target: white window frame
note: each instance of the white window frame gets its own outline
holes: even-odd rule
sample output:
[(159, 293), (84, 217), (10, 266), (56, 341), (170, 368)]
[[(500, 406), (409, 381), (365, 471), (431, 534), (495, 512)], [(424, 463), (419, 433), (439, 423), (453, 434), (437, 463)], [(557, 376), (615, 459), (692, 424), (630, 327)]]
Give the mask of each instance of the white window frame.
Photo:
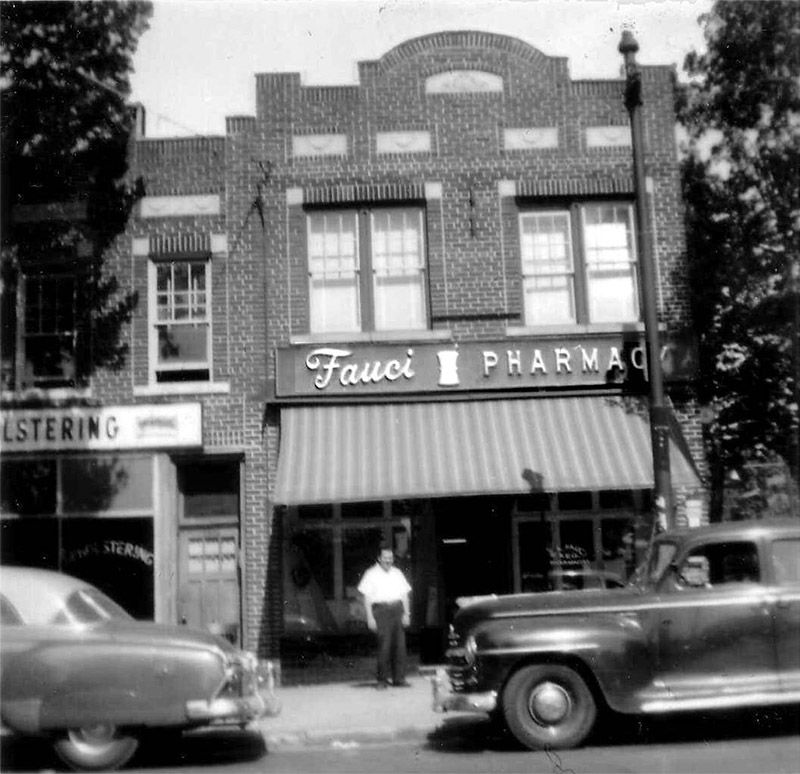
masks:
[[(428, 297), (429, 286), (424, 207), (414, 204), (403, 206), (377, 206), (366, 208), (343, 208), (332, 210), (313, 210), (306, 213), (309, 315), (309, 329), (312, 334), (326, 334), (423, 330), (428, 330), (430, 323), (430, 317)], [(324, 326), (316, 327), (314, 307), (315, 283), (322, 277), (329, 275), (334, 278), (340, 276), (340, 271), (317, 273), (312, 272), (311, 258), (312, 240), (312, 223), (315, 218), (340, 217), (344, 215), (355, 217), (354, 245), (356, 262), (353, 272), (353, 287), (356, 306), (353, 325), (337, 330)], [(417, 226), (418, 263), (414, 266), (403, 266), (400, 272), (378, 272), (375, 259), (376, 253), (376, 216), (389, 212), (413, 213)], [(419, 318), (400, 328), (381, 325), (376, 304), (379, 277), (396, 276), (406, 277), (416, 275), (420, 277), (419, 288)]]
[[(213, 373), (212, 346), (213, 336), (212, 301), (212, 281), (211, 260), (209, 256), (172, 256), (163, 258), (151, 258), (148, 262), (148, 366), (150, 383), (159, 385), (175, 383), (171, 380), (158, 381), (159, 373), (178, 373), (188, 371), (207, 371), (207, 377), (198, 381), (205, 383), (212, 381)], [(159, 319), (158, 293), (157, 280), (159, 266), (178, 263), (203, 264), (205, 271), (205, 314), (203, 318), (191, 318), (184, 320), (177, 320), (173, 317), (167, 320)], [(160, 365), (158, 360), (159, 328), (165, 325), (184, 325), (203, 324), (207, 327), (206, 342), (206, 356), (204, 360), (185, 361), (171, 365)]]
[[(78, 275), (73, 271), (55, 271), (48, 267), (41, 267), (41, 270), (22, 271), (19, 276), (17, 320), (17, 348), (14, 383), (20, 388), (29, 388), (46, 389), (67, 387), (72, 388), (77, 387), (77, 381), (80, 377), (78, 370), (78, 319), (79, 311), (77, 299), (79, 280)], [(42, 279), (54, 281), (69, 279), (72, 283), (72, 329), (50, 333), (39, 331), (31, 331), (27, 330), (28, 314), (28, 299), (31, 285), (36, 281)], [(71, 347), (71, 374), (67, 372), (67, 362), (63, 357), (60, 362), (62, 366), (62, 377), (36, 377), (28, 368), (28, 341), (36, 337), (58, 336), (69, 340)], [(72, 382), (65, 386), (64, 382)]]
[[(619, 200), (575, 201), (568, 206), (527, 208), (519, 213), (518, 228), (522, 290), (522, 310), (524, 325), (530, 327), (556, 325), (579, 326), (577, 325), (640, 323), (642, 309), (639, 260), (637, 252), (635, 223), (633, 203)], [(615, 319), (593, 319), (591, 314), (592, 302), (592, 266), (588, 259), (586, 212), (590, 209), (604, 207), (625, 208), (627, 215), (626, 233), (629, 239), (627, 264), (630, 268), (630, 275), (633, 288), (632, 302), (633, 314)], [(569, 236), (567, 247), (570, 253), (567, 261), (570, 271), (554, 272), (527, 272), (526, 266), (530, 261), (524, 253), (526, 223), (544, 216), (567, 217)], [(532, 281), (550, 277), (565, 277), (571, 286), (572, 319), (556, 319), (550, 320), (536, 319), (535, 314), (528, 304), (526, 288)]]

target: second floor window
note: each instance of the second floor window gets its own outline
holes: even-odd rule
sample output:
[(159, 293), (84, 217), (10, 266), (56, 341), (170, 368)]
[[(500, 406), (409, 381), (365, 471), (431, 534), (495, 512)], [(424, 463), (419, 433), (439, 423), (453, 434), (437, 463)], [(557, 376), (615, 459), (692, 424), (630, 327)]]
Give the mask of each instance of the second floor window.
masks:
[(151, 265), (151, 290), (154, 294), (154, 306), (155, 312), (151, 330), (151, 371), (156, 382), (194, 381), (206, 381), (210, 379), (211, 358), (210, 313), (210, 268), (208, 260), (176, 260), (155, 261)]
[(634, 239), (633, 210), (627, 203), (577, 204), (565, 209), (547, 209), (525, 212), (520, 215), (520, 231), (525, 324), (529, 326), (560, 324), (615, 323), (638, 321), (640, 315), (638, 270)]
[(338, 333), (426, 329), (428, 324), (426, 266), (423, 210), (415, 207), (364, 210), (322, 211), (308, 214), (308, 252), (311, 332)]
[(21, 337), (23, 362), (21, 386), (45, 388), (75, 386), (76, 382), (78, 333), (77, 318), (77, 297), (78, 283), (75, 275), (64, 273), (29, 273), (22, 278), (23, 303), (24, 310)]

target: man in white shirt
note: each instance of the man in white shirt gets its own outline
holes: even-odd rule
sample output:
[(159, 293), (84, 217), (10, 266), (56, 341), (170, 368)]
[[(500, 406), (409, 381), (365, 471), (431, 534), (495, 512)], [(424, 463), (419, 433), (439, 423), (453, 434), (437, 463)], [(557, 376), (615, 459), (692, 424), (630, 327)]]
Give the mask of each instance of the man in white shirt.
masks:
[(368, 627), (377, 634), (377, 689), (385, 689), (388, 685), (388, 678), (391, 673), (393, 686), (404, 687), (409, 685), (405, 678), (406, 660), (405, 628), (410, 624), (410, 586), (402, 572), (394, 566), (394, 555), (391, 548), (381, 547), (377, 562), (365, 572), (357, 589), (363, 595)]

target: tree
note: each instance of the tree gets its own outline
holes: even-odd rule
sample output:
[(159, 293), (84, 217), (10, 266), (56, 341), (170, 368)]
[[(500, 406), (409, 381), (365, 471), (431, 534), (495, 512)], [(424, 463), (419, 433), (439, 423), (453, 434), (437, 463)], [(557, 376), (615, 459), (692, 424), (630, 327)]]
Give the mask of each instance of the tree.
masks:
[(718, 2), (701, 18), (707, 49), (705, 54), (689, 53), (684, 64), (691, 81), (683, 88), (678, 105), (680, 119), (689, 136), (689, 152), (683, 164), (683, 182), (688, 220), (688, 255), (692, 280), (694, 317), (700, 340), (701, 399), (715, 407), (714, 418), (706, 429), (712, 476), (712, 517), (718, 516), (724, 475), (749, 461), (769, 459), (777, 454), (788, 461), (796, 484), (800, 471), (798, 440), (798, 399), (800, 303), (800, 184), (800, 3), (771, 0), (767, 2)]
[[(0, 95), (3, 119), (0, 133), (2, 160), (2, 263), (4, 372), (10, 368), (6, 354), (14, 349), (16, 320), (13, 300), (20, 266), (43, 255), (60, 256), (64, 262), (82, 245), (82, 289), (84, 305), (81, 357), (85, 371), (100, 365), (119, 366), (126, 351), (118, 336), (136, 301), (133, 294), (121, 292), (115, 279), (102, 273), (103, 254), (114, 239), (124, 228), (137, 193), (134, 185), (126, 179), (128, 147), (134, 118), (128, 103), (132, 57), (153, 10), (150, 2), (6, 2), (0, 3)], [(20, 207), (48, 202), (78, 202), (81, 206), (65, 217), (32, 226), (17, 216)]]

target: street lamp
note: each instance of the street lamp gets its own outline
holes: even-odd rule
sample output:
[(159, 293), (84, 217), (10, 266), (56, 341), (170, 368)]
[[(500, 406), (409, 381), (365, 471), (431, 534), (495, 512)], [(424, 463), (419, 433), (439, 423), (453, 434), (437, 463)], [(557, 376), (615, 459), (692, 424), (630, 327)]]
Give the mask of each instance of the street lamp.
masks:
[(652, 248), (652, 233), (648, 214), (646, 180), (644, 162), (644, 140), (641, 75), (635, 56), (639, 47), (630, 30), (624, 30), (618, 48), (624, 59), (625, 71), (625, 106), (629, 113), (631, 125), (638, 254), (640, 258), (642, 297), (647, 347), (647, 361), (650, 391), (650, 420), (654, 481), (654, 524), (666, 529), (674, 526), (674, 514), (669, 455), (670, 410), (665, 401), (661, 363), (656, 296), (656, 274)]

